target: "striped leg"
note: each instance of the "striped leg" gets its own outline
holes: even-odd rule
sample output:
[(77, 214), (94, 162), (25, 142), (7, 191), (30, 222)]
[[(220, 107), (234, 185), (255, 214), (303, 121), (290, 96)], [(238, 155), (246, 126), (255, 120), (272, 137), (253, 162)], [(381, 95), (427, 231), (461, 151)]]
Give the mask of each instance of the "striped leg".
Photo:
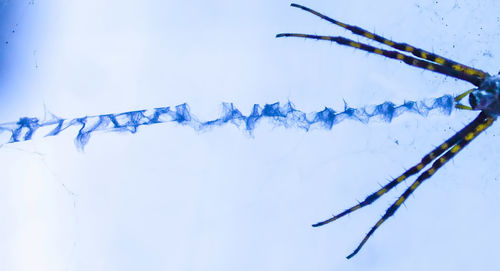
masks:
[(474, 130), (469, 132), (456, 144), (448, 151), (436, 160), (431, 167), (419, 176), (416, 180), (398, 199), (394, 204), (389, 207), (383, 216), (371, 229), (366, 235), (356, 249), (351, 254), (347, 256), (348, 259), (356, 255), (363, 246), (381, 224), (394, 214), (397, 210), (405, 201), (418, 187), (421, 184), (435, 173), (443, 165), (457, 154), (461, 150), (465, 147), (478, 135), (492, 124), (495, 119), (487, 116), (482, 111), (478, 117), (481, 117), (480, 121), (475, 125)]
[(456, 144), (468, 134), (476, 129), (476, 127), (484, 122), (484, 115), (480, 115), (466, 126), (444, 142), (444, 143), (437, 147), (421, 159), (420, 163), (412, 167), (377, 191), (368, 196), (363, 201), (352, 207), (324, 221), (317, 223), (311, 226), (316, 227), (324, 225), (334, 221), (363, 207), (369, 205), (393, 188), (409, 177), (418, 173), (422, 169), (429, 164), (446, 151)]
[(324, 40), (335, 42), (339, 44), (351, 47), (372, 53), (380, 55), (393, 59), (400, 60), (411, 66), (417, 67), (439, 73), (459, 79), (467, 81), (477, 86), (483, 81), (477, 77), (462, 72), (458, 72), (442, 65), (436, 64), (429, 61), (420, 59), (395, 51), (380, 49), (367, 44), (361, 43), (339, 36), (326, 36), (292, 33), (283, 33), (276, 35), (277, 38), (282, 37), (300, 37), (309, 39)]
[(296, 4), (291, 4), (292, 7), (296, 7), (311, 13), (327, 21), (350, 31), (353, 33), (389, 46), (398, 50), (409, 52), (415, 56), (444, 66), (452, 69), (457, 72), (463, 73), (483, 79), (487, 77), (487, 73), (478, 69), (473, 68), (424, 50), (405, 43), (395, 42), (373, 33), (359, 27), (343, 23), (304, 6)]

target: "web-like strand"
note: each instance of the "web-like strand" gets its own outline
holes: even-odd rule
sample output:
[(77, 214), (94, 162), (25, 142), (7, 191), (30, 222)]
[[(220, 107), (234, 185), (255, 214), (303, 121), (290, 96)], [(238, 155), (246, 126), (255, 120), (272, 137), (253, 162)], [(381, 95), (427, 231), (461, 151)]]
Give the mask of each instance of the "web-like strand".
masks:
[(35, 136), (54, 136), (73, 126), (79, 127), (79, 131), (75, 139), (76, 148), (83, 149), (88, 142), (92, 133), (99, 131), (107, 132), (112, 131), (122, 132), (127, 131), (133, 133), (137, 132), (138, 127), (161, 123), (172, 122), (191, 127), (198, 131), (205, 130), (213, 127), (231, 123), (251, 133), (261, 119), (269, 119), (279, 126), (300, 128), (307, 131), (312, 128), (317, 127), (330, 130), (335, 125), (347, 119), (351, 119), (366, 123), (373, 118), (378, 118), (389, 123), (394, 118), (404, 113), (410, 112), (425, 116), (432, 110), (437, 110), (444, 114), (450, 114), (455, 104), (453, 97), (449, 95), (417, 102), (409, 101), (397, 106), (390, 102), (359, 108), (352, 108), (345, 105), (343, 112), (337, 112), (326, 106), (322, 111), (306, 113), (296, 109), (291, 102), (281, 105), (280, 103), (266, 104), (262, 106), (255, 104), (251, 112), (248, 116), (243, 115), (232, 103), (223, 103), (221, 116), (213, 120), (201, 121), (192, 115), (187, 104), (183, 104), (172, 107), (164, 107), (147, 110), (142, 110), (69, 119), (64, 119), (54, 116), (49, 120), (43, 121), (37, 118), (24, 117), (15, 122), (0, 124), (0, 135), (4, 138), (10, 138), (1, 144), (30, 140)]

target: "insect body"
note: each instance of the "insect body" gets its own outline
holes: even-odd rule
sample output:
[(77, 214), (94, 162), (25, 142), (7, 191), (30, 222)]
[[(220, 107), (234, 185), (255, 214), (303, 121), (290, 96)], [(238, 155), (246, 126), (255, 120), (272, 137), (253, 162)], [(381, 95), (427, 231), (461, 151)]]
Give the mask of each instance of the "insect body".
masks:
[(486, 77), (478, 89), (474, 89), (469, 95), (469, 102), (473, 110), (482, 110), (493, 116), (497, 116), (500, 115), (500, 76), (498, 75)]
[[(452, 158), (495, 121), (500, 112), (500, 75), (491, 75), (478, 69), (473, 68), (405, 43), (396, 42), (370, 32), (356, 26), (346, 24), (328, 17), (309, 8), (296, 4), (291, 4), (291, 6), (307, 11), (325, 20), (348, 30), (355, 34), (389, 46), (399, 51), (382, 49), (366, 44), (357, 42), (340, 36), (327, 36), (291, 33), (280, 33), (275, 37), (299, 37), (311, 39), (331, 41), (336, 43), (401, 61), (409, 65), (438, 73), (469, 82), (476, 87), (455, 97), (456, 108), (460, 109), (481, 111), (475, 119), (439, 146), (423, 157), (419, 163), (409, 169), (358, 204), (326, 220), (312, 225), (316, 227), (325, 225), (372, 203), (407, 178), (418, 173), (431, 163), (433, 164), (422, 173), (418, 177), (391, 206), (387, 209), (385, 214), (379, 219), (366, 235), (355, 250), (347, 257), (348, 259), (357, 254), (362, 247), (372, 235), (388, 218), (392, 216), (405, 201), (422, 183), (433, 175), (443, 165)], [(461, 104), (460, 101), (469, 94), (469, 106)]]

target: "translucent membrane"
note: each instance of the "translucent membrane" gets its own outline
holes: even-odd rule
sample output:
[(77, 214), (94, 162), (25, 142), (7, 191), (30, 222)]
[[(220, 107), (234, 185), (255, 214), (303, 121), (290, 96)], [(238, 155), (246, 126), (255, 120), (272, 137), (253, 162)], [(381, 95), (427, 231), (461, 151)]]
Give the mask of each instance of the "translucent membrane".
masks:
[(317, 127), (330, 130), (335, 125), (347, 119), (355, 120), (366, 123), (373, 118), (378, 118), (389, 123), (394, 118), (404, 113), (410, 112), (425, 116), (432, 110), (436, 110), (444, 114), (450, 114), (454, 106), (454, 100), (452, 96), (446, 95), (438, 98), (419, 101), (407, 101), (400, 105), (396, 105), (390, 102), (358, 108), (351, 108), (346, 105), (343, 111), (337, 112), (326, 106), (322, 111), (306, 113), (296, 109), (291, 102), (281, 105), (280, 103), (266, 104), (262, 106), (255, 104), (249, 115), (244, 115), (231, 103), (222, 103), (222, 115), (214, 120), (202, 121), (192, 115), (188, 104), (183, 104), (172, 107), (164, 107), (147, 110), (142, 110), (113, 114), (107, 114), (95, 116), (88, 116), (71, 119), (64, 119), (54, 116), (49, 120), (41, 120), (37, 118), (24, 117), (15, 122), (0, 124), (0, 144), (11, 143), (29, 140), (35, 137), (55, 136), (72, 126), (80, 127), (75, 139), (76, 148), (83, 149), (88, 142), (92, 133), (99, 131), (106, 132), (112, 131), (117, 132), (127, 132), (136, 133), (139, 126), (145, 126), (162, 123), (174, 122), (185, 126), (189, 126), (198, 131), (230, 123), (251, 133), (261, 119), (269, 119), (278, 126), (302, 128), (307, 131), (312, 128)]

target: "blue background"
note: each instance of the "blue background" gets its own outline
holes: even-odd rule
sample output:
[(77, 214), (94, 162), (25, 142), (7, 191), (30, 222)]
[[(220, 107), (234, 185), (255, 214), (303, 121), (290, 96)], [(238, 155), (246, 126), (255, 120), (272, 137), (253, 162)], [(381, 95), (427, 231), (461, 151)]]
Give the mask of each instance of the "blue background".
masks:
[[(4, 218), (0, 226), (0, 270), (357, 270), (494, 269), (500, 266), (496, 258), (500, 221), (497, 210), (500, 188), (496, 137), (499, 125), (493, 126), (417, 191), (397, 213), (379, 229), (357, 256), (350, 260), (344, 259), (408, 184), (370, 206), (332, 224), (316, 229), (309, 226), (350, 206), (418, 161), (421, 157), (475, 117), (475, 112), (455, 112), (451, 116), (406, 114), (389, 123), (377, 121), (366, 124), (350, 121), (334, 126), (333, 131), (288, 129), (262, 121), (252, 137), (233, 126), (225, 126), (201, 133), (177, 124), (164, 124), (141, 128), (137, 134), (102, 133), (94, 135), (83, 153), (77, 151), (73, 143), (76, 127), (57, 136), (1, 146), (0, 159), (3, 166), (0, 195), (0, 211)], [(39, 1), (0, 1), (0, 75), (1, 123), (27, 116), (43, 117), (47, 111), (64, 118), (70, 118), (188, 103), (193, 113), (201, 119), (213, 119), (221, 113), (221, 102), (233, 102), (247, 115), (255, 103), (291, 102), (305, 112), (322, 110), (325, 105), (342, 111), (345, 102), (354, 107), (391, 101), (395, 103), (461, 93), (471, 85), (383, 58), (325, 42), (297, 39), (274, 39), (276, 33), (287, 32), (355, 36), (312, 15), (289, 6), (289, 1), (114, 1)], [(299, 2), (332, 17), (420, 47), (493, 73), (500, 69), (499, 1), (317, 1)]]

